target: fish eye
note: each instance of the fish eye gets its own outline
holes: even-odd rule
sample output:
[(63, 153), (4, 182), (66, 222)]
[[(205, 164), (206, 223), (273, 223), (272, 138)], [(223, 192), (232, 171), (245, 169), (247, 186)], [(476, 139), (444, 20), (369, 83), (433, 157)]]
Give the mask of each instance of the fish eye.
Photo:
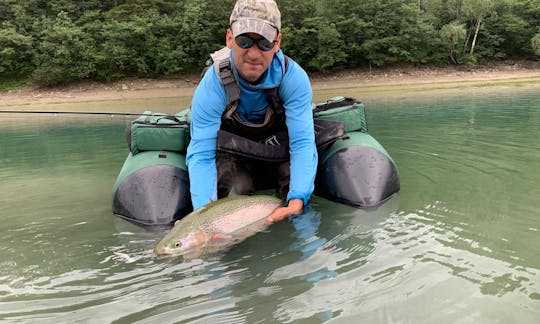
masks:
[(175, 248), (176, 246), (177, 248), (181, 246), (181, 242), (176, 242), (175, 244)]

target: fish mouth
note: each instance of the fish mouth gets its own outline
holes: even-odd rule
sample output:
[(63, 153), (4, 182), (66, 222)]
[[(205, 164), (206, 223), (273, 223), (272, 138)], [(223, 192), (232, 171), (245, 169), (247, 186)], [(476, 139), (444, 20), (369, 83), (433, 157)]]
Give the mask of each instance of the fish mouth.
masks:
[(166, 247), (157, 247), (155, 248), (154, 249), (154, 253), (159, 256), (163, 257), (167, 257), (181, 255), (183, 251), (177, 249), (173, 249)]
[(191, 260), (199, 258), (204, 254), (204, 248), (200, 247), (193, 248), (189, 249), (173, 249), (166, 247), (155, 247), (154, 252), (158, 258), (163, 258), (180, 257), (186, 260)]

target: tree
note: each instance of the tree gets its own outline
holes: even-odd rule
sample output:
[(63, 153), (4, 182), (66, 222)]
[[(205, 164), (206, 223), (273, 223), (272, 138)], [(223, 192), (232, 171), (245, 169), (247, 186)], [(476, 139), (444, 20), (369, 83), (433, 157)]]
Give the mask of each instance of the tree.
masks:
[(108, 80), (115, 79), (129, 75), (145, 74), (152, 70), (147, 61), (147, 44), (153, 36), (147, 31), (152, 27), (150, 22), (146, 18), (134, 16), (128, 21), (107, 21), (102, 32), (103, 42), (100, 47), (97, 64), (100, 78)]
[(453, 22), (443, 26), (440, 31), (440, 35), (441, 39), (447, 43), (449, 51), (450, 58), (454, 64), (458, 64), (455, 54), (457, 53), (456, 48), (466, 37), (466, 29), (465, 24), (461, 24), (457, 22)]
[(225, 37), (227, 29), (229, 25), (229, 15), (233, 8), (235, 2), (229, 1), (225, 2), (221, 1), (217, 2), (212, 0), (201, 0), (197, 1), (186, 1), (183, 8), (183, 13), (181, 19), (181, 24), (180, 33), (176, 36), (179, 42), (186, 47), (186, 52), (187, 56), (183, 66), (191, 68), (197, 68), (202, 70), (204, 63), (208, 58), (209, 54), (225, 46)]
[(481, 26), (485, 17), (493, 13), (493, 11), (495, 4), (494, 0), (464, 0), (463, 5), (463, 11), (466, 16), (472, 19), (473, 23), (474, 33), (471, 45), (470, 46), (470, 55), (473, 55)]
[(398, 61), (404, 62), (408, 62), (416, 64), (424, 64), (430, 62), (439, 64), (442, 56), (446, 62), (446, 57), (440, 50), (443, 45), (438, 34), (438, 28), (434, 28), (438, 20), (433, 16), (423, 11), (419, 5), (415, 3), (413, 4), (402, 4), (399, 8), (399, 13), (401, 17), (399, 24), (398, 40), (394, 47), (399, 48), (398, 55)]
[[(2, 78), (26, 78), (31, 76), (41, 85), (88, 78), (106, 80), (129, 76), (156, 76), (199, 71), (203, 68), (209, 53), (225, 45), (225, 36), (230, 13), (236, 0), (91, 0), (83, 1), (61, 0), (0, 0), (0, 73)], [(480, 58), (526, 58), (539, 54), (539, 42), (540, 0), (372, 0), (368, 1), (348, 0), (278, 0), (282, 15), (283, 51), (310, 71), (327, 71), (376, 65), (382, 66), (394, 63), (433, 64), (447, 63), (462, 64), (473, 64)]]
[(50, 85), (88, 78), (93, 74), (95, 68), (91, 53), (95, 52), (95, 45), (89, 35), (83, 32), (81, 28), (74, 25), (66, 12), (61, 11), (57, 16), (53, 23), (43, 30), (40, 35), (35, 62), (36, 68), (33, 73), (33, 78), (42, 84), (46, 85)]
[(282, 23), (283, 41), (281, 46), (288, 54), (307, 69), (313, 71), (325, 71), (332, 68), (338, 67), (345, 62), (348, 56), (342, 36), (336, 24), (340, 21), (333, 15), (333, 11), (335, 3), (330, 3), (320, 0), (303, 2), (293, 2), (281, 3), (283, 20)]
[(29, 67), (26, 62), (31, 61), (33, 56), (32, 45), (32, 38), (28, 36), (19, 33), (12, 27), (0, 29), (0, 75), (18, 75), (22, 76), (29, 73)]
[(540, 56), (540, 33), (538, 33), (532, 38), (531, 43), (531, 45), (535, 54), (539, 56)]
[(304, 65), (308, 70), (315, 71), (323, 71), (336, 66), (346, 60), (346, 54), (343, 50), (344, 44), (339, 33), (336, 29), (335, 25), (329, 23), (322, 17), (317, 17), (313, 18), (307, 18), (302, 22), (303, 27), (298, 29), (294, 29), (287, 27), (283, 28), (284, 38), (287, 40), (295, 40), (286, 44), (287, 52), (294, 57), (297, 62)]

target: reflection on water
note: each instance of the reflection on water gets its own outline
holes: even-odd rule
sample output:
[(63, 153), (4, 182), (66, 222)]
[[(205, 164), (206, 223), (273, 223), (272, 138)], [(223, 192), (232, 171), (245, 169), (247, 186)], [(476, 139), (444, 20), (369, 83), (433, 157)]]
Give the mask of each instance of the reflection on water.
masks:
[(0, 231), (3, 241), (0, 250), (0, 320), (11, 322), (187, 322), (353, 322), (382, 323), (395, 322), (536, 323), (540, 318), (540, 238), (537, 217), (540, 176), (540, 93), (534, 88), (507, 93), (409, 99), (367, 102), (370, 131), (386, 148), (398, 164), (402, 186), (401, 193), (376, 210), (359, 210), (315, 197), (302, 215), (277, 224), (224, 252), (187, 262), (177, 258), (160, 259), (154, 256), (151, 249), (167, 230), (148, 231), (111, 215), (111, 188), (128, 152), (123, 133), (130, 117), (71, 117), (47, 116), (38, 119), (14, 114), (0, 128), (0, 217)]

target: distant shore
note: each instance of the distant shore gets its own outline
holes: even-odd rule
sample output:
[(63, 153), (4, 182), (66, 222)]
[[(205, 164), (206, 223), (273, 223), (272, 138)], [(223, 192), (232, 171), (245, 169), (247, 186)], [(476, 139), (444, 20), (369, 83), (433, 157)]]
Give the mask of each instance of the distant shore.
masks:
[[(505, 62), (472, 68), (456, 67), (434, 68), (397, 67), (382, 69), (344, 71), (331, 74), (312, 74), (310, 77), (314, 91), (329, 91), (333, 89), (354, 88), (369, 89), (370, 92), (412, 90), (447, 89), (470, 86), (491, 86), (501, 84), (524, 83), (540, 84), (540, 61)], [(162, 79), (126, 79), (110, 83), (86, 82), (78, 82), (63, 86), (48, 88), (29, 87), (13, 90), (0, 92), (0, 109), (12, 106), (30, 106), (37, 104), (64, 103), (109, 100), (126, 100), (144, 98), (191, 97), (199, 80), (199, 76), (186, 76), (178, 78)]]

